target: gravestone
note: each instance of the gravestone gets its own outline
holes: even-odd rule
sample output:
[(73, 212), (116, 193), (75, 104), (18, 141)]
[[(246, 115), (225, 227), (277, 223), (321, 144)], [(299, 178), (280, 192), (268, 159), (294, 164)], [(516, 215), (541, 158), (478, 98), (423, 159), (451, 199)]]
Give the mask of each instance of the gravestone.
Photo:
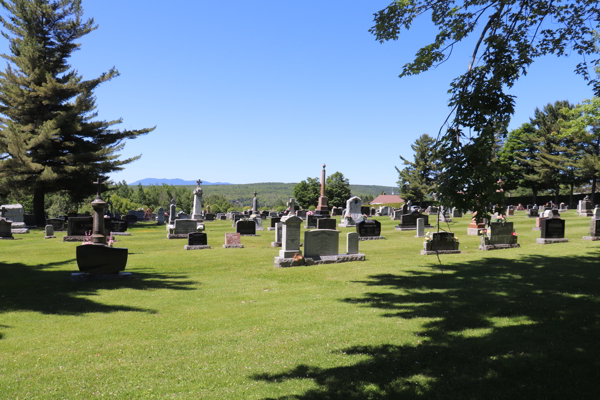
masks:
[[(71, 274), (71, 280), (76, 281), (100, 279), (122, 279), (131, 278), (131, 273), (122, 273), (126, 266), (128, 255), (128, 249), (109, 246), (105, 232), (104, 219), (104, 210), (107, 204), (101, 197), (100, 193), (102, 182), (98, 180), (93, 184), (98, 185), (97, 197), (91, 203), (93, 210), (91, 236), (90, 244), (84, 245), (80, 245), (76, 247), (76, 261), (80, 272)], [(73, 231), (74, 228), (81, 228), (80, 225), (71, 225), (72, 220), (78, 218), (69, 218), (69, 223), (70, 233), (78, 233)], [(90, 275), (95, 276), (89, 279)]]
[(514, 216), (515, 210), (513, 206), (512, 205), (508, 205), (510, 206), (507, 206), (507, 215), (510, 216)]
[(538, 209), (534, 208), (532, 208), (527, 210), (527, 217), (530, 218), (537, 218), (539, 217), (539, 213)]
[(24, 214), (24, 222), (27, 228), (33, 228), (37, 227), (35, 220), (35, 215), (33, 214)]
[(268, 230), (276, 230), (276, 224), (280, 222), (281, 218), (282, 217), (271, 217), (270, 222), (270, 228), (269, 226)]
[(424, 227), (424, 218), (418, 218), (417, 221), (417, 227), (416, 232), (417, 230), (415, 237), (423, 237), (425, 236)]
[(277, 222), (274, 227), (275, 233), (275, 241), (270, 243), (273, 248), (274, 247), (281, 247), (282, 245), (282, 224), (279, 222)]
[(261, 215), (255, 215), (250, 218), (251, 221), (255, 221), (254, 222), (256, 226), (256, 231), (261, 231), (265, 229), (262, 227), (262, 223), (263, 219), (259, 216)]
[(145, 217), (145, 215), (144, 211), (130, 210), (127, 215), (132, 215), (136, 216), (136, 221), (144, 221)]
[(318, 258), (324, 256), (328, 256), (337, 255), (339, 252), (339, 237), (340, 231), (334, 230), (313, 230), (304, 232), (304, 258)]
[(199, 232), (193, 232), (188, 234), (188, 244), (184, 246), (184, 250), (192, 250), (211, 249), (212, 247), (207, 244), (207, 234)]
[(422, 255), (449, 254), (455, 254), (460, 253), (458, 240), (454, 237), (454, 233), (450, 232), (428, 232), (426, 235), (426, 240), (424, 243), (424, 249), (419, 253)]
[(190, 219), (188, 214), (183, 211), (181, 211), (177, 213), (177, 219)]
[(46, 225), (45, 228), (45, 234), (44, 238), (47, 239), (56, 238), (56, 236), (54, 234), (54, 229), (52, 225)]
[(413, 211), (406, 214), (401, 215), (400, 224), (396, 225), (395, 229), (399, 231), (416, 230), (417, 228), (417, 219), (424, 219), (424, 228), (429, 229), (434, 227), (429, 224), (429, 215), (424, 215), (417, 211)]
[(166, 239), (187, 239), (189, 233), (193, 233), (199, 231), (197, 230), (202, 230), (202, 225), (199, 226), (197, 220), (187, 219), (177, 219), (174, 224), (172, 228), (170, 228)]
[(3, 240), (10, 240), (14, 239), (13, 235), (12, 234), (12, 220), (5, 218), (4, 215), (6, 211), (6, 209), (4, 206), (0, 206), (0, 239)]
[(306, 218), (307, 212), (306, 210), (297, 210), (295, 214), (298, 217), (304, 219)]
[(361, 200), (358, 196), (354, 196), (347, 200), (345, 212), (339, 225), (342, 227), (351, 227), (355, 226), (357, 222), (361, 221), (363, 219), (363, 215), (361, 211)]
[(121, 220), (112, 218), (110, 219), (105, 219), (105, 223), (108, 231), (115, 235), (126, 236), (130, 236), (131, 234), (127, 232), (128, 226), (128, 222), (125, 220)]
[(4, 213), (4, 218), (12, 222), (11, 229), (12, 234), (25, 234), (29, 233), (29, 229), (28, 229), (24, 220), (24, 207), (20, 204), (9, 204), (7, 205), (2, 205), (6, 211)]
[(541, 244), (549, 244), (569, 242), (565, 235), (565, 220), (560, 219), (556, 218), (547, 218), (542, 220), (541, 229), (541, 237), (536, 239), (536, 243)]
[(193, 192), (193, 200), (192, 215), (191, 219), (197, 220), (201, 221), (204, 220), (204, 214), (203, 207), (204, 209), (203, 194), (203, 190), (200, 186), (202, 182), (200, 178), (196, 182), (197, 185)]
[(49, 218), (51, 219), (46, 219), (46, 224), (48, 225), (52, 225), (53, 227), (54, 231), (63, 231), (64, 229), (65, 224), (65, 220), (61, 218)]
[(584, 240), (595, 241), (596, 241), (600, 240), (600, 216), (595, 216), (590, 219), (588, 231), (588, 235), (583, 237)]
[(363, 215), (371, 216), (371, 208), (368, 206), (361, 206), (360, 208), (362, 216)]
[(122, 216), (123, 220), (127, 221), (128, 225), (132, 225), (136, 224), (138, 220), (137, 216), (132, 214)]
[(242, 236), (238, 233), (225, 233), (225, 242), (223, 246), (225, 248), (244, 248), (244, 245), (240, 243), (240, 236)]
[(69, 217), (67, 224), (67, 235), (63, 237), (63, 241), (72, 242), (81, 242), (85, 241), (85, 237), (86, 233), (91, 233), (93, 229), (93, 217), (89, 216), (90, 217)]
[(164, 210), (161, 206), (158, 211), (157, 213), (157, 217), (156, 219), (157, 225), (163, 225), (165, 221)]
[(350, 232), (347, 234), (346, 247), (346, 254), (359, 254), (359, 234), (355, 232)]
[(321, 217), (322, 216), (312, 215), (307, 215), (306, 218), (306, 222), (305, 229), (316, 229), (317, 227), (317, 222)]
[(235, 227), (237, 222), (242, 220), (246, 218), (247, 217), (243, 214), (232, 214), (232, 227)]
[(363, 241), (364, 240), (376, 240), (385, 239), (385, 237), (381, 236), (381, 223), (376, 220), (364, 220), (357, 223), (356, 227), (356, 231), (359, 235), (359, 240)]
[(236, 222), (236, 233), (238, 233), (241, 235), (245, 236), (247, 235), (256, 236), (256, 222), (253, 220), (240, 220)]
[(477, 214), (473, 214), (473, 217), (470, 224), (468, 226), (467, 235), (476, 236), (477, 236), (481, 235), (486, 226), (485, 222), (477, 222), (475, 216)]
[(215, 214), (211, 213), (206, 213), (204, 216), (204, 220), (207, 221), (214, 221), (215, 219)]
[(461, 218), (463, 217), (463, 213), (455, 207), (453, 207), (452, 210), (452, 217), (455, 218)]
[(586, 195), (583, 200), (580, 201), (580, 207), (579, 212), (578, 210), (580, 216), (584, 216), (588, 217), (593, 215), (592, 206), (589, 196)]
[(296, 216), (290, 216), (292, 217), (282, 218), (281, 222), (282, 226), (282, 249), (279, 254), (279, 258), (292, 258), (295, 254), (300, 252), (300, 235), (302, 219)]
[(335, 230), (336, 228), (336, 220), (332, 218), (323, 218), (317, 220), (317, 229), (324, 229)]
[(487, 233), (481, 236), (479, 250), (491, 250), (513, 248), (521, 247), (517, 242), (518, 237), (514, 233), (513, 222), (492, 222), (487, 229)]
[(279, 212), (271, 211), (268, 214), (268, 216), (272, 218), (273, 217), (277, 217), (279, 216), (278, 213)]
[(387, 206), (383, 206), (381, 207), (380, 207), (378, 212), (380, 216), (388, 216), (391, 208)]
[[(404, 212), (404, 208), (402, 209), (395, 209), (391, 211), (390, 215), (390, 219), (393, 220), (402, 220), (402, 216)], [(406, 213), (408, 214), (411, 212), (407, 210)]]

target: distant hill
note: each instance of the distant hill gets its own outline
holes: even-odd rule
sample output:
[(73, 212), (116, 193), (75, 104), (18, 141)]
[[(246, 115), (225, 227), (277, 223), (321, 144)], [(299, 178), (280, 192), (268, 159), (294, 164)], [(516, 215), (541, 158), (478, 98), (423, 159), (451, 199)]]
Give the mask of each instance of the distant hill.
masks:
[[(180, 186), (197, 185), (195, 180), (188, 181), (180, 179), (164, 179), (150, 178), (146, 178), (129, 184), (130, 185), (135, 185), (142, 184), (143, 186), (156, 185), (161, 185), (166, 184), (176, 186)], [(221, 182), (209, 182), (203, 181), (201, 185), (231, 185), (231, 183)]]

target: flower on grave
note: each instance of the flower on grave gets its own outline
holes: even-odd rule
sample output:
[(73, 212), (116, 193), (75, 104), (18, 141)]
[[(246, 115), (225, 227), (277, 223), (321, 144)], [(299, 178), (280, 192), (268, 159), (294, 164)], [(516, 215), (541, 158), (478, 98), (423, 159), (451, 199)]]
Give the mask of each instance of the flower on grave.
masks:
[(308, 215), (313, 215), (313, 212), (311, 211), (309, 211), (305, 214)]
[(513, 232), (512, 235), (515, 236), (516, 236), (516, 232)]

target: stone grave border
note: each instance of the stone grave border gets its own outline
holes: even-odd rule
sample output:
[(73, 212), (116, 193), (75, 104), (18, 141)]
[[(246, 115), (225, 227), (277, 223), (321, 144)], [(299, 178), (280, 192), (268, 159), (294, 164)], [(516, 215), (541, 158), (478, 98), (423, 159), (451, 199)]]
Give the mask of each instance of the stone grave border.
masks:
[(184, 250), (197, 250), (208, 249), (212, 249), (212, 246), (208, 245), (185, 245), (184, 248)]
[(547, 244), (564, 243), (568, 242), (568, 238), (536, 238), (536, 243), (539, 244), (545, 245)]
[(364, 254), (359, 253), (357, 254), (342, 254), (327, 256), (310, 257), (298, 259), (290, 258), (274, 257), (274, 266), (278, 268), (283, 268), (301, 266), (308, 266), (330, 264), (359, 261), (363, 261), (366, 259)]
[(495, 245), (481, 245), (479, 246), (479, 250), (486, 251), (493, 250), (497, 250), (515, 248), (519, 248), (521, 244), (499, 244)]

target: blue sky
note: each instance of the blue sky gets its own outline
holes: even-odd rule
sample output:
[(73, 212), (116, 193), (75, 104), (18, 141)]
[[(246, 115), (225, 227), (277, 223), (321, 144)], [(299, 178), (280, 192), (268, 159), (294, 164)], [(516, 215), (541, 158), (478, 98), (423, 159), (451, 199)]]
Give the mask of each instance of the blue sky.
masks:
[[(415, 76), (398, 79), (402, 66), (412, 60), (418, 48), (430, 42), (437, 31), (429, 19), (417, 20), (410, 31), (402, 33), (399, 41), (381, 44), (367, 31), (373, 24), (373, 13), (385, 7), (389, 1), (314, 1), (288, 2), (268, 0), (254, 1), (130, 1), (84, 1), (85, 16), (94, 18), (100, 28), (81, 39), (82, 47), (71, 59), (71, 65), (89, 80), (115, 66), (122, 76), (100, 86), (96, 93), (99, 118), (104, 120), (123, 119), (120, 130), (157, 126), (154, 132), (126, 143), (122, 158), (142, 154), (142, 158), (110, 178), (131, 182), (148, 177), (245, 183), (264, 182), (297, 182), (308, 177), (319, 177), (321, 163), (327, 163), (328, 174), (339, 170), (354, 184), (395, 185), (397, 180), (396, 166), (401, 166), (399, 155), (412, 159), (411, 145), (423, 132), (435, 137), (448, 112), (448, 90), (450, 81), (466, 70), (472, 49), (472, 40), (455, 48), (452, 58), (437, 69)], [(568, 58), (540, 58), (510, 92), (518, 97), (511, 128), (528, 121), (535, 108), (557, 100), (568, 100), (575, 103), (592, 96), (591, 89), (572, 71), (581, 58), (575, 55)], [(1, 39), (3, 53), (7, 48), (6, 40)]]

